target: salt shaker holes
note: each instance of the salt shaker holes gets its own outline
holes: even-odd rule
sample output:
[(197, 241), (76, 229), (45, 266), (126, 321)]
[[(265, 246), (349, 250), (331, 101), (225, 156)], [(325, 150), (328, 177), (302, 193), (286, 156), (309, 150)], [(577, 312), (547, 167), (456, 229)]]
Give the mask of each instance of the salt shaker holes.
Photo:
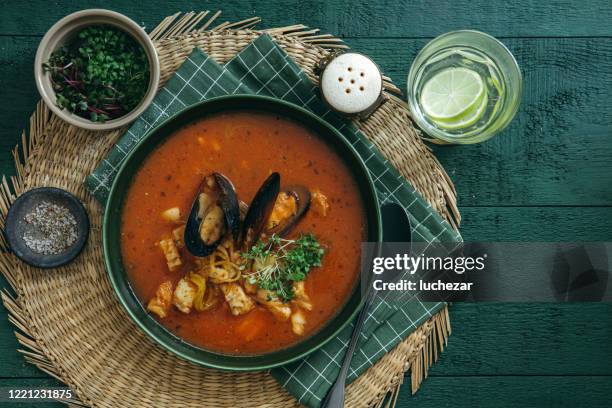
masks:
[(382, 76), (379, 69), (373, 61), (362, 54), (349, 52), (339, 54), (327, 61), (320, 73), (320, 86), (323, 99), (330, 107), (339, 112), (348, 115), (364, 115), (378, 107), (383, 99), (382, 94)]

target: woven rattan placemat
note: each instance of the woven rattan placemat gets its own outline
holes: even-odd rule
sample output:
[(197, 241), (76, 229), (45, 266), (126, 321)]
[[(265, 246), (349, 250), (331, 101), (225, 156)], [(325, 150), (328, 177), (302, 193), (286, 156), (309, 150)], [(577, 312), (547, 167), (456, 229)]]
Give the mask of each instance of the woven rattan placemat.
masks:
[[(69, 126), (53, 115), (41, 102), (30, 121), (29, 133), (24, 132), (22, 158), (16, 148), (14, 152), (17, 176), (3, 181), (0, 187), (0, 209), (2, 226), (10, 204), (23, 192), (38, 186), (57, 186), (73, 192), (84, 202), (91, 217), (91, 236), (84, 253), (73, 263), (54, 271), (42, 271), (25, 265), (9, 253), (4, 238), (0, 243), (0, 269), (12, 287), (16, 296), (5, 289), (1, 298), (9, 311), (9, 319), (17, 328), (16, 336), (24, 348), (22, 352), (27, 360), (70, 386), (76, 394), (75, 404), (106, 407), (129, 406), (249, 406), (285, 407), (297, 404), (267, 373), (229, 373), (199, 367), (180, 359), (158, 347), (133, 324), (116, 299), (104, 269), (101, 235), (102, 207), (84, 190), (83, 181), (126, 129), (103, 133), (92, 133)], [(410, 120), (405, 104), (392, 94), (399, 92), (388, 79), (384, 85), (391, 99), (365, 122), (354, 123), (365, 133), (435, 209), (454, 226), (459, 223), (454, 187), (441, 166), (420, 139)], [(390, 392), (389, 404), (393, 404), (406, 369), (411, 371), (413, 393), (417, 389), (440, 350), (444, 347), (450, 328), (447, 309), (443, 309), (419, 328), (348, 387), (347, 406), (373, 406), (382, 404), (384, 396)], [(174, 14), (166, 19), (149, 34), (156, 41), (162, 66), (162, 82), (166, 81), (196, 46), (220, 62), (226, 61), (263, 32), (249, 29), (260, 20), (255, 18), (235, 23), (224, 23), (209, 29), (219, 14), (202, 13)], [(314, 81), (312, 69), (315, 63), (332, 49), (346, 47), (341, 41), (329, 35), (322, 35), (301, 25), (266, 30)]]

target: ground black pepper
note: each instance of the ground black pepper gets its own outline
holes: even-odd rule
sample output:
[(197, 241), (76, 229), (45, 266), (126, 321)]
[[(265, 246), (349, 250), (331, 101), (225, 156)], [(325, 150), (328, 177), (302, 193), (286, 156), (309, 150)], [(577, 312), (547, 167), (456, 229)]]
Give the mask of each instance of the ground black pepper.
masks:
[(45, 255), (56, 255), (61, 253), (74, 244), (78, 238), (77, 223), (75, 218), (71, 212), (64, 206), (52, 203), (46, 201), (42, 201), (24, 217), (24, 221), (29, 225), (24, 234), (23, 239), (26, 245), (34, 252)]

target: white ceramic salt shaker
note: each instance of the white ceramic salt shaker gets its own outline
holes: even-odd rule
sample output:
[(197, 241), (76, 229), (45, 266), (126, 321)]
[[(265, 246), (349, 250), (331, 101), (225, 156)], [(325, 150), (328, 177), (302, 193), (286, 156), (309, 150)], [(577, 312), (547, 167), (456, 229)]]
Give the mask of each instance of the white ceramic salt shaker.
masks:
[(361, 118), (366, 118), (372, 113), (384, 102), (382, 73), (378, 67), (369, 57), (357, 52), (332, 53), (317, 64), (316, 71), (320, 77), (320, 90), (322, 99), (335, 111), (346, 116), (357, 116)]

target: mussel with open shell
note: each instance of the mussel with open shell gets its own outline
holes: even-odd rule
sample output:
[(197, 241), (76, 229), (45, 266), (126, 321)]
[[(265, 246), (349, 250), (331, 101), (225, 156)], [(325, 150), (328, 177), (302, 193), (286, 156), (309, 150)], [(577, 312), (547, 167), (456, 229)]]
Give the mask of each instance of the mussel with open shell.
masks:
[(255, 195), (249, 207), (245, 217), (241, 236), (243, 248), (250, 248), (260, 237), (275, 234), (279, 236), (285, 236), (304, 215), (309, 208), (312, 195), (306, 187), (298, 185), (289, 186), (280, 190), (280, 174), (272, 173), (266, 180)]
[(220, 243), (225, 235), (230, 231), (234, 240), (242, 250), (247, 250), (261, 238), (273, 235), (284, 236), (290, 231), (309, 209), (311, 198), (311, 194), (306, 187), (298, 185), (289, 186), (280, 190), (280, 174), (274, 171), (263, 183), (256, 193), (246, 211), (241, 229), (239, 204), (244, 204), (238, 201), (235, 189), (230, 180), (220, 173), (213, 173), (205, 177), (199, 188), (190, 213), (185, 230), (185, 245), (190, 253), (198, 257), (204, 257), (210, 255)]
[(187, 221), (184, 237), (185, 245), (190, 253), (199, 257), (207, 256), (213, 252), (228, 231), (237, 240), (240, 226), (240, 213), (235, 188), (229, 179), (223, 175), (215, 172), (205, 177), (199, 188)]
[(265, 226), (267, 220), (274, 207), (275, 201), (280, 189), (280, 174), (274, 171), (264, 182), (258, 190), (252, 200), (246, 213), (240, 237), (240, 246), (245, 249), (250, 248), (258, 239)]
[(311, 196), (310, 192), (305, 186), (295, 185), (284, 188), (277, 196), (272, 210), (268, 218), (263, 232), (268, 236), (274, 234), (282, 236), (287, 234), (305, 214), (309, 208), (311, 200)]

